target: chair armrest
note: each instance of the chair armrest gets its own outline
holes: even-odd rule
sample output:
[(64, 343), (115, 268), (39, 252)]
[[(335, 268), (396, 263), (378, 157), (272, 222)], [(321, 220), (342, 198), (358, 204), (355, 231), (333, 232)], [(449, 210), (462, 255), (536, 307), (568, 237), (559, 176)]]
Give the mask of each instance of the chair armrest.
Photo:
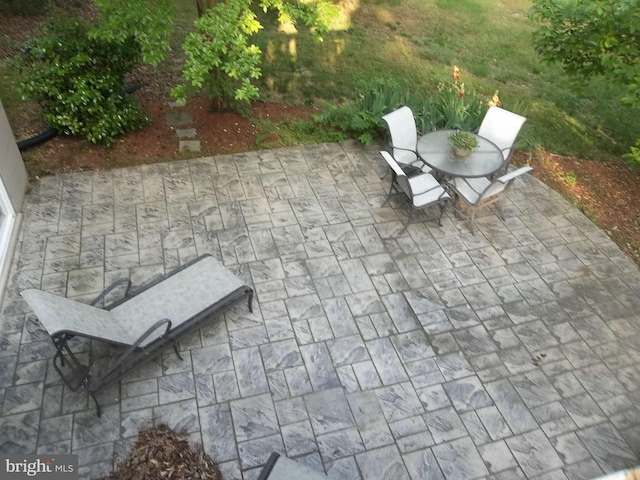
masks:
[(524, 174), (529, 172), (533, 170), (533, 167), (525, 166), (499, 177), (496, 181), (503, 183), (507, 183)]
[(90, 305), (94, 306), (100, 301), (104, 298), (112, 291), (119, 286), (126, 283), (127, 285), (124, 295), (126, 297), (128, 296), (131, 285), (130, 279), (123, 278), (118, 280), (111, 285), (96, 297), (90, 304)]
[[(390, 147), (394, 149), (400, 150), (407, 151), (414, 153), (417, 155), (417, 149), (411, 149), (400, 147), (395, 146), (392, 144), (390, 144)], [(420, 158), (419, 155), (418, 158)]]

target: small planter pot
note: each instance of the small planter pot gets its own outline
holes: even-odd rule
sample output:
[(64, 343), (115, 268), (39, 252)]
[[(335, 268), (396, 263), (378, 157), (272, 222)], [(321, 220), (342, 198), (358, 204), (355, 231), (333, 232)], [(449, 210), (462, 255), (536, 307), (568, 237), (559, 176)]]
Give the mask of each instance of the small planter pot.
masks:
[(459, 158), (463, 158), (467, 157), (471, 154), (472, 150), (471, 149), (453, 148), (454, 157), (455, 156)]

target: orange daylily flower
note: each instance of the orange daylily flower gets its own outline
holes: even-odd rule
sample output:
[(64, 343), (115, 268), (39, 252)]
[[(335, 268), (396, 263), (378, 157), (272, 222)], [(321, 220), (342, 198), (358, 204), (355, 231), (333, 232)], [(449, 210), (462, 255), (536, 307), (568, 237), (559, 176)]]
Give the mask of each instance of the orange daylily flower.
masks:
[(496, 90), (490, 102), (489, 101), (489, 106), (501, 106), (501, 101), (498, 94), (499, 94), (498, 90)]

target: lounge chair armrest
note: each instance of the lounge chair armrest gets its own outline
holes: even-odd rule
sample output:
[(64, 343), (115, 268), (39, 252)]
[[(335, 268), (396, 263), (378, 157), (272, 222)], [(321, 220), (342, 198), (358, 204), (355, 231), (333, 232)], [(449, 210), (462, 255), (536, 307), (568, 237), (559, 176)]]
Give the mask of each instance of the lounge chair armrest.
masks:
[(126, 298), (129, 294), (129, 292), (131, 285), (130, 279), (124, 278), (118, 280), (111, 285), (95, 298), (90, 304), (90, 305), (94, 306), (104, 298), (112, 291), (116, 288), (123, 284), (127, 284), (124, 295)]
[(106, 370), (100, 373), (99, 377), (91, 379), (91, 383), (98, 385), (109, 383), (118, 377), (118, 373), (127, 360), (140, 346), (148, 337), (166, 324), (166, 330), (163, 336), (167, 334), (171, 329), (172, 321), (166, 318), (158, 321), (150, 327), (131, 345), (117, 358), (111, 362)]

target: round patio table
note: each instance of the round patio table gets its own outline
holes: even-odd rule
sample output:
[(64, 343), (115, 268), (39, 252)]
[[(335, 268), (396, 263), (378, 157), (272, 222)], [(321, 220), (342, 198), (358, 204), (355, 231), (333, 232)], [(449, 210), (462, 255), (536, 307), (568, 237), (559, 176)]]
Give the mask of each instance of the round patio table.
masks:
[(504, 161), (503, 154), (499, 147), (489, 140), (476, 134), (471, 133), (478, 141), (478, 145), (467, 157), (461, 158), (454, 155), (448, 136), (457, 130), (438, 130), (425, 134), (419, 138), (417, 146), (417, 153), (425, 163), (437, 172), (448, 177), (458, 177), (469, 178), (489, 176), (499, 170)]

